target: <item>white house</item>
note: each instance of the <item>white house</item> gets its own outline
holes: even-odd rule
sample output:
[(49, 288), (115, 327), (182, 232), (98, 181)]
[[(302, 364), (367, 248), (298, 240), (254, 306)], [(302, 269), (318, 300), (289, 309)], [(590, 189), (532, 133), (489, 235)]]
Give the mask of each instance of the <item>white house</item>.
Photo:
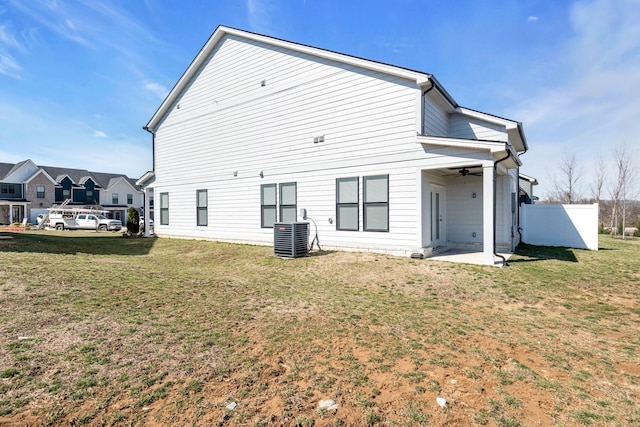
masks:
[(433, 75), (221, 26), (211, 36), (145, 127), (153, 136), (153, 170), (137, 182), (146, 186), (146, 194), (156, 194), (155, 231), (156, 235), (266, 244), (273, 244), (273, 222), (302, 220), (298, 215), (302, 207), (315, 224), (322, 248), (408, 254), (419, 252), (427, 256), (443, 247), (463, 247), (483, 252), (484, 264), (494, 265), (496, 251), (511, 251), (517, 244), (519, 154), (528, 150), (521, 123), (459, 106)]
[(143, 209), (144, 199), (144, 195), (132, 180), (125, 176), (111, 176), (104, 180), (106, 186), (104, 190), (100, 192), (100, 204), (105, 210), (109, 211), (110, 217), (121, 220), (125, 224), (127, 220), (127, 212), (129, 207), (133, 206), (139, 209)]

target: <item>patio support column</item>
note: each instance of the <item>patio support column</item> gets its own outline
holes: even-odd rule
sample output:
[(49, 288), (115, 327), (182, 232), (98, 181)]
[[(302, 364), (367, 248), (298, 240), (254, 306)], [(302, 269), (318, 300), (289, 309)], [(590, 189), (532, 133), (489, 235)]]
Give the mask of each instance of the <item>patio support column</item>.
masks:
[(13, 216), (13, 206), (14, 206), (11, 202), (9, 205), (9, 224), (13, 224), (14, 221)]
[(494, 207), (494, 171), (492, 163), (484, 163), (483, 166), (483, 220), (483, 263), (486, 265), (494, 265), (494, 256), (493, 252), (494, 248), (494, 215), (493, 211)]
[(144, 187), (144, 216), (145, 220), (144, 225), (144, 234), (143, 232), (144, 237), (149, 237), (150, 233), (149, 231), (150, 229), (150, 224), (151, 220), (150, 215), (150, 205), (149, 207), (150, 198), (149, 193), (150, 191), (148, 187)]

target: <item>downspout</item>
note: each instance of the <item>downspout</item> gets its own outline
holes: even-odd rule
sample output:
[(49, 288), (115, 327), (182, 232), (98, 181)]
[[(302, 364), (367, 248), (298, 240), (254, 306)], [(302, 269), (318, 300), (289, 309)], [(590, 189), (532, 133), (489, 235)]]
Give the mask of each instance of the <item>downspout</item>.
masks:
[(505, 147), (507, 152), (506, 156), (494, 162), (493, 173), (493, 252), (494, 256), (501, 258), (504, 266), (509, 266), (505, 257), (497, 253), (496, 235), (497, 217), (496, 213), (497, 203), (497, 169), (498, 163), (505, 161), (511, 157), (511, 153), (509, 149), (508, 143), (505, 143)]
[[(145, 237), (149, 236), (150, 225), (151, 221), (150, 215), (150, 208), (147, 189), (145, 187), (144, 195), (145, 203), (144, 207), (145, 211), (144, 213), (145, 217), (144, 231), (143, 233)], [(156, 135), (154, 131), (147, 126), (144, 126), (142, 129), (152, 134), (152, 170), (155, 174), (155, 141)]]
[[(518, 200), (517, 205), (518, 217), (518, 225), (516, 228), (516, 230), (519, 236), (519, 243), (523, 243), (521, 230), (522, 232), (522, 228), (520, 225), (520, 204), (518, 199), (520, 198), (516, 197), (516, 200)], [(523, 152), (517, 154), (518, 158), (527, 153), (528, 149), (527, 145), (525, 143), (525, 148)], [(517, 187), (519, 188), (519, 168), (521, 167), (518, 167), (518, 183)]]
[(144, 126), (143, 129), (144, 130), (152, 134), (152, 171), (155, 171), (155, 139), (156, 135), (154, 131), (149, 128), (148, 126)]
[(425, 118), (426, 106), (426, 97), (427, 93), (428, 93), (435, 88), (435, 83), (434, 81), (430, 79), (431, 85), (431, 86), (422, 93), (422, 112), (421, 123), (422, 123), (421, 127), (421, 131), (422, 135), (426, 135), (426, 122)]

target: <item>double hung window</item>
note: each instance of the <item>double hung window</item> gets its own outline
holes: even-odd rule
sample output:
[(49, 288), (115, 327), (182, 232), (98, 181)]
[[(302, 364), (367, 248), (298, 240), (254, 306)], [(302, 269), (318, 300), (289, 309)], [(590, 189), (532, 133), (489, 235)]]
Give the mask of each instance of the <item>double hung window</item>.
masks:
[(282, 222), (295, 222), (297, 218), (297, 185), (294, 181), (289, 183), (273, 184), (261, 184), (261, 228), (272, 228), (275, 222), (279, 221)]
[(380, 175), (378, 176), (369, 176), (363, 178), (363, 213), (364, 231), (389, 231), (389, 204), (388, 181), (388, 175)]
[(164, 192), (166, 193), (160, 193), (160, 224), (163, 225), (168, 225), (169, 223), (169, 193)]
[(336, 226), (337, 230), (359, 231), (359, 177), (351, 177), (349, 178), (338, 178), (336, 181)]
[(196, 195), (196, 206), (197, 226), (208, 226), (208, 191), (205, 189), (202, 190), (197, 190)]
[[(363, 184), (362, 195), (363, 231), (376, 231), (389, 232), (389, 175), (377, 175), (375, 176), (366, 176), (362, 177)], [(336, 230), (360, 231), (360, 182), (359, 177), (349, 177), (347, 178), (337, 178), (336, 183)]]

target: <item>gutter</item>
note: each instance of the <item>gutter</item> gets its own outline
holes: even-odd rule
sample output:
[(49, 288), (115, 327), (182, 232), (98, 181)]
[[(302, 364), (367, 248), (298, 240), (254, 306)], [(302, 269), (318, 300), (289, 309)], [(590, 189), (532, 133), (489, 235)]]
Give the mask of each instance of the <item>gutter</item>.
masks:
[(155, 139), (156, 135), (154, 131), (149, 128), (148, 126), (144, 126), (143, 129), (144, 130), (152, 134), (152, 171), (156, 172), (155, 171)]
[(505, 257), (497, 253), (496, 235), (497, 217), (496, 212), (497, 202), (496, 198), (497, 194), (497, 168), (498, 164), (510, 158), (511, 156), (511, 152), (509, 148), (508, 143), (505, 142), (505, 148), (507, 152), (506, 156), (494, 162), (493, 171), (493, 255), (502, 259), (504, 267), (509, 265)]
[[(144, 213), (145, 219), (143, 235), (146, 237), (149, 237), (150, 223), (151, 223), (150, 216), (150, 202), (147, 198), (147, 191), (145, 187), (144, 196), (144, 203), (145, 201), (144, 209)], [(147, 126), (144, 126), (142, 129), (152, 134), (152, 170), (155, 175), (155, 141), (156, 135), (154, 131)]]

